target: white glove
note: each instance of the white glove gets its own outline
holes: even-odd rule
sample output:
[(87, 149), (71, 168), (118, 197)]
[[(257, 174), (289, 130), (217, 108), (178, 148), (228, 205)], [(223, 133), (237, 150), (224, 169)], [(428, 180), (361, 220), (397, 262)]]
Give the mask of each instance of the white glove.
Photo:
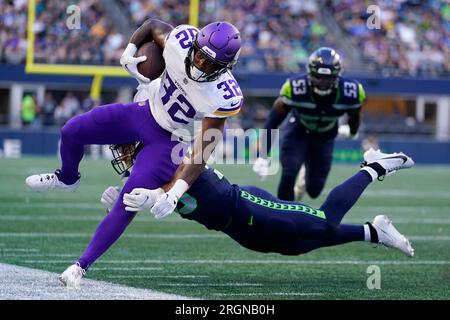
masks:
[(113, 186), (109, 186), (103, 193), (101, 197), (101, 202), (105, 208), (107, 208), (109, 212), (114, 206), (119, 197), (121, 189), (119, 187)]
[(123, 53), (120, 59), (121, 65), (126, 69), (129, 74), (135, 78), (141, 83), (149, 83), (150, 79), (140, 74), (137, 68), (137, 64), (147, 60), (147, 56), (134, 57), (137, 51), (136, 45), (132, 43), (129, 43)]
[(262, 181), (265, 180), (269, 172), (269, 160), (264, 158), (260, 158), (257, 158), (253, 166), (253, 171), (260, 176), (260, 177)]
[(338, 135), (342, 136), (348, 139), (357, 139), (359, 135), (357, 132), (355, 135), (352, 135), (350, 131), (350, 126), (347, 124), (343, 124), (345, 125), (340, 125), (338, 128)]
[(154, 215), (156, 219), (161, 219), (167, 216), (173, 212), (175, 210), (178, 200), (176, 196), (169, 192), (168, 192), (159, 196), (156, 202), (152, 208), (151, 211)]
[(147, 189), (143, 188), (135, 188), (129, 193), (125, 193), (123, 197), (123, 203), (126, 205), (125, 210), (131, 212), (135, 212), (140, 211), (145, 209), (149, 209), (153, 206), (160, 195), (164, 193), (163, 189), (160, 188), (152, 190)]

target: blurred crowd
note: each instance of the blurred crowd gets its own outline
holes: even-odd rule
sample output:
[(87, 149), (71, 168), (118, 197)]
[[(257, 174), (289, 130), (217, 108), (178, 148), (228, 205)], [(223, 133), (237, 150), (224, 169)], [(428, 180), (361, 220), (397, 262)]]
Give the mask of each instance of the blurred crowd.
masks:
[(401, 74), (418, 75), (436, 75), (450, 73), (450, 2), (441, 0), (380, 0), (376, 1), (379, 11), (374, 15), (379, 21), (371, 19), (371, 23), (378, 23), (380, 28), (371, 29), (367, 28), (367, 21), (374, 11), (368, 13), (367, 8), (375, 1), (363, 0), (327, 0), (321, 2), (326, 6), (332, 9), (334, 17), (351, 38), (353, 42), (364, 56), (368, 58), (370, 68), (374, 71), (389, 75)]
[(25, 127), (40, 128), (44, 126), (58, 126), (62, 127), (68, 120), (74, 116), (91, 110), (96, 104), (88, 95), (83, 98), (79, 95), (75, 95), (73, 92), (68, 92), (64, 95), (60, 97), (55, 97), (52, 92), (47, 92), (41, 102), (35, 94), (25, 94), (22, 101), (21, 108), (21, 115), (22, 123)]
[[(79, 0), (75, 2), (78, 7), (70, 7), (71, 3), (67, 1), (53, 0), (36, 0), (36, 18), (33, 26), (35, 35), (34, 54), (35, 62), (40, 63), (94, 64), (116, 65), (126, 44), (123, 35), (117, 31), (113, 22), (108, 20), (98, 0)], [(10, 1), (0, 0), (0, 41), (1, 45), (0, 60), (12, 64), (23, 63), (26, 55), (27, 0), (16, 0)]]
[[(200, 19), (199, 24), (203, 26), (213, 21), (224, 20), (233, 23), (241, 32), (243, 40), (243, 47), (238, 67), (247, 71), (297, 71), (300, 64), (305, 63), (310, 52), (321, 45), (335, 46), (336, 44), (333, 38), (326, 32), (326, 28), (319, 21), (319, 8), (315, 0), (305, 0), (301, 1), (293, 0), (206, 0), (200, 2)], [(173, 25), (188, 23), (189, 19), (189, 0), (171, 0), (167, 1), (157, 0), (150, 1), (140, 0), (118, 0), (130, 15), (130, 20), (135, 26), (139, 26), (146, 19), (150, 17), (168, 21)]]
[[(450, 73), (450, 2), (440, 0), (376, 0), (379, 11), (380, 29), (369, 29), (366, 24), (371, 14), (366, 10), (374, 1), (364, 0), (200, 0), (200, 26), (218, 20), (231, 21), (242, 32), (243, 48), (238, 69), (246, 71), (278, 71), (293, 72), (301, 70), (311, 52), (319, 46), (332, 46), (344, 56), (344, 69), (351, 69), (352, 62), (345, 58), (342, 42), (326, 22), (325, 11), (331, 13), (338, 24), (361, 54), (369, 72), (378, 72), (388, 75), (402, 74), (417, 75), (437, 75)], [(100, 0), (79, 0), (74, 3), (79, 6), (81, 14), (80, 28), (69, 30), (67, 26), (67, 7), (71, 2), (58, 0), (36, 0), (36, 20), (33, 27), (36, 34), (35, 49), (36, 62), (54, 63), (99, 64), (116, 65), (127, 41), (104, 11)], [(24, 63), (26, 51), (27, 0), (0, 0), (0, 62), (13, 63)], [(176, 25), (189, 22), (189, 0), (115, 0), (123, 13), (128, 17), (130, 29), (134, 29), (149, 17), (157, 18)]]

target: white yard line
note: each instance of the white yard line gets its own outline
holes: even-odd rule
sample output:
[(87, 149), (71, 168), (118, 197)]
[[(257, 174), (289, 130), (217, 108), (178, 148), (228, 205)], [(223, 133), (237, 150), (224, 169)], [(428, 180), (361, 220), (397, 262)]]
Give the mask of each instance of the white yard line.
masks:
[(153, 271), (162, 270), (165, 268), (159, 267), (93, 267), (90, 271), (90, 272), (97, 271)]
[(158, 283), (159, 286), (178, 287), (261, 287), (264, 285), (260, 283), (202, 283), (204, 284), (198, 283)]
[[(372, 190), (365, 190), (362, 197), (380, 198), (397, 198), (401, 197), (406, 198), (437, 198), (450, 199), (450, 192), (446, 191), (419, 190), (421, 191), (405, 189), (402, 190), (400, 189), (394, 189)], [(324, 195), (332, 192), (332, 188), (327, 188), (323, 190)]]
[(72, 203), (64, 202), (48, 202), (44, 203), (40, 202), (41, 203), (30, 202), (26, 203), (22, 202), (10, 202), (6, 203), (0, 203), (0, 208), (13, 209), (17, 208), (18, 209), (25, 209), (29, 208), (30, 209), (96, 209), (98, 210), (104, 208), (100, 204), (84, 203), (76, 202)]
[[(406, 261), (404, 260), (396, 261), (398, 260), (299, 260), (282, 260), (284, 259), (276, 260), (148, 260), (144, 259), (142, 260), (102, 260), (97, 263), (102, 264), (270, 264), (283, 264), (306, 265), (365, 265), (369, 264), (390, 265), (450, 265), (450, 260), (417, 260), (411, 259)], [(24, 260), (23, 263), (40, 264), (38, 263), (49, 264), (67, 264), (67, 260)], [(91, 270), (95, 270), (94, 266)]]
[[(196, 239), (223, 238), (227, 237), (226, 235), (217, 233), (201, 233), (181, 234), (159, 233), (150, 234), (130, 233), (125, 233), (122, 238), (152, 239)], [(92, 237), (92, 234), (88, 233), (31, 233), (23, 232), (25, 233), (7, 232), (0, 233), (0, 237), (23, 238), (45, 237), (54, 238), (79, 238)]]
[[(182, 233), (178, 234), (164, 233), (151, 233), (147, 234), (139, 233), (125, 233), (122, 238), (151, 239), (200, 239), (223, 238), (228, 238), (227, 235), (220, 233)], [(48, 238), (89, 238), (93, 235), (89, 233), (40, 233), (18, 232), (1, 232), (0, 237), (9, 238), (33, 238), (37, 237)], [(450, 241), (450, 236), (421, 235), (408, 236), (409, 239), (416, 241)]]
[(205, 278), (209, 278), (209, 276), (203, 275), (113, 275), (109, 276), (105, 276), (108, 278), (115, 279), (152, 279), (156, 278), (179, 279), (186, 279)]
[(27, 252), (25, 253), (34, 252), (39, 252), (39, 250), (38, 249), (26, 248), (0, 248), (0, 252)]
[[(70, 215), (32, 215), (28, 216), (12, 215), (0, 215), (0, 221), (28, 221), (32, 222), (41, 221), (74, 221), (83, 222), (85, 221), (100, 222), (103, 216)], [(425, 218), (394, 218), (392, 222), (399, 224), (450, 224), (450, 219), (446, 218), (436, 218), (429, 217)], [(182, 219), (173, 220), (163, 220), (159, 221), (149, 216), (140, 216), (142, 217), (137, 217), (132, 221), (138, 222), (142, 222), (157, 223), (161, 222), (168, 223), (186, 223), (186, 220)], [(344, 219), (344, 223), (363, 223), (363, 219), (351, 218), (349, 219)]]
[(80, 289), (69, 289), (61, 286), (58, 281), (58, 274), (46, 271), (39, 270), (0, 263), (0, 290), (0, 300), (118, 300), (174, 300), (191, 299), (184, 296), (170, 294), (162, 292), (119, 285), (106, 282), (87, 279), (82, 280)]
[(55, 254), (35, 253), (1, 253), (0, 251), (0, 257), (10, 257), (8, 258), (15, 257), (38, 257), (42, 258), (49, 257), (53, 257), (57, 258), (59, 257), (64, 258), (62, 257), (75, 259), (79, 256), (76, 254)]
[[(63, 214), (53, 215), (36, 215), (0, 215), (0, 221), (30, 221), (34, 222), (39, 221), (77, 221), (81, 222), (88, 221), (99, 222), (103, 219), (104, 215), (97, 215), (99, 216), (91, 215), (67, 215)], [(138, 216), (132, 221), (157, 223), (160, 222), (177, 222), (175, 223), (183, 222), (187, 221), (180, 218), (176, 219), (171, 219), (157, 220), (149, 214), (145, 216)]]

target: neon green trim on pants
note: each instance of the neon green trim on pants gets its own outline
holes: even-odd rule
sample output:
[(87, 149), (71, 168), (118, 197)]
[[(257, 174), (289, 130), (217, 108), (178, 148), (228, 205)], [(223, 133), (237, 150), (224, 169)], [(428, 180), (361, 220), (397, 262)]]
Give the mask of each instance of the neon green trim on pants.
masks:
[(259, 197), (253, 195), (243, 190), (240, 190), (240, 196), (245, 199), (251, 202), (266, 208), (278, 210), (283, 211), (289, 211), (306, 213), (322, 219), (326, 219), (325, 211), (317, 210), (311, 207), (299, 204), (288, 204), (275, 202), (268, 200), (263, 199)]

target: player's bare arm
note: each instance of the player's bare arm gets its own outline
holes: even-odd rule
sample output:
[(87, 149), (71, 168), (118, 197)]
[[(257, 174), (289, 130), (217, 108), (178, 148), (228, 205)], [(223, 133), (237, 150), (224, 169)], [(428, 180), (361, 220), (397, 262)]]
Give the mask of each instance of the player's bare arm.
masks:
[(193, 150), (191, 154), (183, 164), (179, 167), (170, 183), (165, 186), (168, 190), (173, 187), (173, 186), (178, 179), (185, 180), (190, 187), (203, 170), (206, 163), (218, 143), (218, 139), (207, 140), (204, 134), (210, 130), (218, 130), (222, 133), (223, 132), (226, 118), (204, 118), (202, 122), (202, 130), (200, 135), (195, 139)]
[(287, 105), (283, 102), (283, 99), (280, 95), (275, 101), (273, 105), (273, 110), (279, 114), (281, 116), (283, 116), (283, 120), (285, 118), (291, 109), (291, 106)]
[(165, 47), (165, 41), (167, 36), (173, 28), (170, 24), (156, 19), (148, 19), (133, 33), (130, 39), (129, 43), (133, 44), (138, 48), (143, 44), (147, 42), (154, 41), (163, 48)]
[(220, 139), (213, 137), (216, 135), (211, 135), (212, 139), (206, 138), (211, 130), (218, 130), (223, 133), (226, 118), (204, 118), (202, 121), (202, 128), (200, 133), (194, 141), (192, 153), (189, 157), (186, 157), (184, 163), (178, 168), (170, 182), (164, 186), (166, 192), (162, 195), (159, 198), (151, 210), (156, 218), (162, 218), (173, 212), (179, 199), (186, 192), (199, 176), (203, 170), (207, 161), (214, 150)]
[(286, 117), (291, 110), (291, 106), (285, 104), (283, 100), (283, 96), (279, 96), (274, 102), (273, 107), (265, 123), (264, 127), (265, 131), (266, 129), (268, 142), (266, 151), (264, 148), (266, 144), (261, 141), (259, 148), (260, 152), (260, 156), (255, 162), (253, 167), (253, 171), (259, 175), (263, 181), (268, 174), (269, 166), (269, 160), (265, 157), (270, 153), (271, 145), (273, 141), (273, 137), (271, 135), (271, 129), (277, 129)]
[(348, 112), (348, 123), (350, 130), (350, 134), (351, 136), (355, 136), (358, 132), (359, 126), (360, 126), (361, 116), (359, 110), (354, 111)]
[(156, 19), (149, 19), (135, 31), (131, 37), (129, 42), (120, 59), (121, 64), (129, 74), (142, 83), (149, 83), (150, 79), (141, 74), (137, 69), (137, 64), (147, 60), (146, 56), (135, 57), (137, 50), (145, 43), (153, 41), (163, 48), (165, 47), (165, 43), (167, 36), (173, 28), (170, 24), (164, 22)]

